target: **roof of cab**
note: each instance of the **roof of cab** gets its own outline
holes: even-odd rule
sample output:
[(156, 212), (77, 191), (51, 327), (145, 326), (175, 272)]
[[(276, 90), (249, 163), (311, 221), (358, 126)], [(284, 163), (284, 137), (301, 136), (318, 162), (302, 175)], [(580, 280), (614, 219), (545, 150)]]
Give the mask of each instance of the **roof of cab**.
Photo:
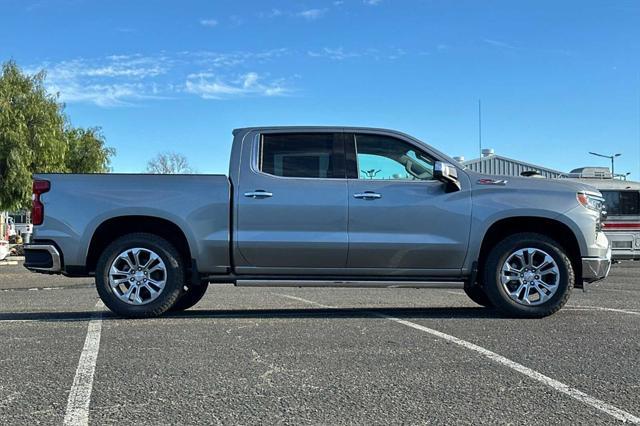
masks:
[(400, 134), (404, 134), (399, 131), (391, 129), (370, 127), (346, 126), (329, 126), (310, 125), (306, 126), (260, 126), (239, 128), (233, 129), (233, 135), (251, 131), (260, 131), (265, 130), (272, 131), (276, 131), (280, 130), (289, 132), (292, 131), (334, 131), (347, 132), (351, 131), (358, 132), (356, 131), (379, 132)]
[(421, 140), (406, 133), (391, 129), (368, 127), (346, 126), (320, 126), (311, 125), (307, 126), (262, 126), (238, 128), (233, 130), (233, 136), (244, 135), (252, 131), (263, 131), (304, 132), (333, 132), (374, 133), (398, 136), (425, 146), (431, 153), (452, 164), (457, 163), (450, 157), (441, 151)]

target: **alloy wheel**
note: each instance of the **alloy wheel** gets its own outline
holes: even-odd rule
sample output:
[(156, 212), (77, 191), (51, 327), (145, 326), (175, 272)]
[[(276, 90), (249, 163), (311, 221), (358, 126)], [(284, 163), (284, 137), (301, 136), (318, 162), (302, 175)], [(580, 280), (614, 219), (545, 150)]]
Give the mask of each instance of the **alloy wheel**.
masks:
[(167, 270), (165, 264), (158, 254), (148, 248), (130, 248), (120, 253), (113, 261), (109, 269), (109, 283), (115, 295), (123, 302), (134, 305), (143, 305), (149, 303), (158, 298), (165, 286), (167, 278)]
[(531, 306), (541, 305), (553, 297), (559, 287), (560, 273), (556, 261), (546, 252), (537, 248), (522, 248), (512, 253), (508, 256), (501, 269), (500, 278), (502, 287), (512, 300), (522, 305)]

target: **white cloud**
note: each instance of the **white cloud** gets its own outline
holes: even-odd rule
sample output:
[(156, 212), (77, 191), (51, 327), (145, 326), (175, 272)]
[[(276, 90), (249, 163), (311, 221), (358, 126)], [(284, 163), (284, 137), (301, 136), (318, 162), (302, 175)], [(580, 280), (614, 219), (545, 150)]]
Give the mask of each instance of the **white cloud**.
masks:
[(363, 58), (372, 59), (377, 61), (386, 60), (395, 60), (410, 53), (400, 48), (389, 48), (383, 50), (372, 48), (356, 51), (350, 51), (346, 50), (342, 47), (324, 47), (318, 50), (311, 50), (307, 51), (307, 56), (314, 58), (321, 58), (335, 60), (339, 61), (354, 58)]
[(188, 61), (192, 61), (197, 65), (210, 68), (228, 68), (241, 66), (247, 64), (257, 63), (262, 64), (266, 63), (290, 54), (290, 50), (286, 48), (279, 48), (253, 52), (246, 51), (228, 52), (224, 53), (207, 51), (186, 52), (182, 52), (182, 56)]
[(204, 73), (192, 74), (188, 76), (185, 85), (185, 92), (197, 95), (205, 99), (213, 99), (217, 100), (226, 99), (234, 97), (255, 96), (277, 96), (284, 95), (290, 92), (284, 85), (282, 80), (267, 81), (256, 72), (250, 72), (231, 79), (225, 79), (224, 77), (211, 73)]
[(73, 79), (81, 77), (128, 77), (136, 79), (159, 76), (167, 72), (170, 65), (169, 59), (163, 56), (153, 57), (147, 57), (139, 55), (112, 55), (100, 60), (75, 59), (54, 64), (44, 63), (43, 67), (47, 69), (47, 75), (49, 79)]
[(483, 42), (493, 46), (496, 47), (510, 49), (515, 49), (515, 46), (505, 42), (493, 39), (483, 39)]
[(383, 1), (381, 0), (363, 0), (363, 2), (364, 4), (374, 6), (379, 4)]
[(83, 85), (76, 82), (70, 82), (59, 86), (55, 84), (49, 85), (48, 89), (50, 92), (59, 94), (60, 101), (67, 103), (92, 103), (98, 106), (105, 107), (111, 107), (131, 105), (130, 101), (154, 97), (151, 95), (145, 95), (146, 92), (153, 93), (153, 90), (149, 90), (140, 84), (99, 84)]
[(299, 16), (308, 20), (315, 20), (321, 18), (327, 13), (327, 9), (326, 8), (324, 9), (310, 9), (302, 11), (297, 13), (297, 16)]
[(63, 102), (69, 103), (73, 102), (90, 103), (105, 107), (128, 105), (130, 101), (157, 97), (157, 91), (149, 84), (149, 80), (158, 78), (166, 74), (172, 65), (172, 60), (162, 55), (154, 57), (138, 55), (113, 55), (102, 58), (94, 59), (79, 58), (55, 63), (46, 62), (37, 67), (27, 68), (27, 72), (33, 73), (45, 68), (47, 77), (45, 83), (49, 92), (59, 94), (59, 99)]
[(171, 53), (164, 52), (156, 55), (121, 54), (92, 58), (78, 58), (55, 62), (48, 62), (26, 68), (27, 72), (35, 73), (43, 69), (47, 72), (45, 83), (50, 93), (59, 93), (61, 101), (69, 103), (88, 103), (103, 107), (135, 105), (147, 100), (175, 98), (195, 95), (207, 99), (227, 99), (236, 97), (288, 95), (294, 91), (290, 83), (296, 77), (296, 70), (291, 70), (287, 76), (272, 76), (268, 71), (275, 63), (282, 62), (293, 56), (339, 61), (355, 58), (370, 61), (390, 61), (412, 53), (398, 48), (349, 50), (341, 47), (325, 47), (304, 51), (281, 48), (258, 51), (217, 52), (213, 51), (186, 51)]
[(251, 72), (244, 75), (243, 80), (243, 88), (248, 89), (255, 86), (257, 83), (259, 78), (258, 74), (254, 72)]
[[(240, 71), (249, 67), (264, 67), (272, 61), (290, 53), (286, 48), (252, 52), (182, 52), (175, 54), (165, 54), (154, 56), (132, 55), (114, 55), (97, 58), (78, 58), (55, 63), (47, 62), (35, 67), (28, 67), (26, 72), (35, 73), (42, 69), (46, 69), (47, 75), (45, 83), (49, 92), (59, 94), (60, 100), (67, 103), (89, 103), (103, 107), (112, 107), (134, 105), (142, 100), (171, 98), (193, 94), (210, 99), (225, 99), (235, 96), (273, 96), (289, 92), (282, 80), (271, 80), (256, 72)], [(236, 78), (228, 78), (233, 74)]]
[(218, 21), (215, 19), (202, 19), (199, 21), (202, 26), (209, 27), (214, 27), (218, 25)]
[(342, 60), (355, 57), (363, 56), (362, 53), (353, 52), (349, 52), (345, 51), (342, 47), (334, 48), (325, 47), (319, 50), (311, 51), (311, 50), (307, 52), (308, 56), (313, 57), (318, 57), (327, 58), (335, 60)]
[(271, 18), (278, 17), (283, 15), (283, 13), (280, 9), (274, 8), (271, 11), (265, 14), (266, 17)]

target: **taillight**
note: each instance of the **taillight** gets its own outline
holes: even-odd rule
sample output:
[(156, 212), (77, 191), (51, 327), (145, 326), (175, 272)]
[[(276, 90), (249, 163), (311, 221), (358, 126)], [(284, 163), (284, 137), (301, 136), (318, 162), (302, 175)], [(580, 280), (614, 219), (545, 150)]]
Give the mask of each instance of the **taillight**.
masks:
[(48, 192), (50, 189), (50, 182), (45, 180), (34, 180), (32, 188), (33, 192), (32, 200), (33, 199), (31, 214), (31, 220), (34, 225), (41, 225), (44, 220), (44, 206), (40, 199), (41, 194)]

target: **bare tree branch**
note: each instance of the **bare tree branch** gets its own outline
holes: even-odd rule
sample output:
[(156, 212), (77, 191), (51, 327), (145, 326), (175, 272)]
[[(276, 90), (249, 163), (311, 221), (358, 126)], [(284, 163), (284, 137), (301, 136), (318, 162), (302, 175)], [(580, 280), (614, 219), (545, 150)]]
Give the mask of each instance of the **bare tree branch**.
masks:
[(174, 152), (164, 152), (158, 154), (152, 159), (148, 161), (146, 171), (147, 173), (156, 174), (188, 174), (196, 172), (189, 164), (187, 158), (182, 154)]

